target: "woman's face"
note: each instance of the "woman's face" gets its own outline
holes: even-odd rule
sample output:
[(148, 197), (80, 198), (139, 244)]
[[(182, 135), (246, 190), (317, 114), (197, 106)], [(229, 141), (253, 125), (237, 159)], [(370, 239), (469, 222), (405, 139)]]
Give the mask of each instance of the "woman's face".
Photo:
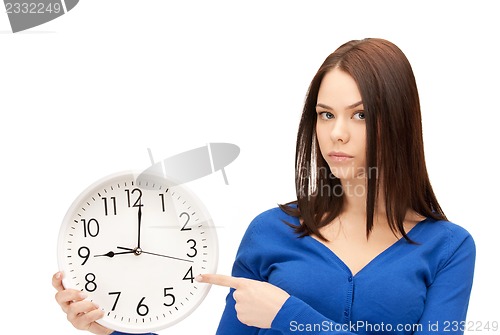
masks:
[(354, 181), (354, 179), (364, 178), (366, 166), (366, 127), (362, 99), (356, 83), (352, 76), (336, 68), (326, 73), (321, 83), (318, 95), (316, 108), (317, 114), (316, 133), (321, 153), (328, 164), (332, 174), (343, 181)]

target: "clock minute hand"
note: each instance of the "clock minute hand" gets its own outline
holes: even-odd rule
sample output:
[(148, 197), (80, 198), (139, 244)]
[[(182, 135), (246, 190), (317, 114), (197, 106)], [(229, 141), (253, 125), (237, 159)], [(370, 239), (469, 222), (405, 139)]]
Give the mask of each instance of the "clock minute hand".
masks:
[[(182, 261), (194, 263), (193, 262), (192, 260), (175, 257), (161, 254), (149, 252), (148, 251), (140, 250), (141, 255), (142, 254), (146, 254), (158, 256), (172, 259)], [(137, 248), (135, 249), (128, 248), (122, 247), (117, 247), (118, 249), (127, 250), (130, 252), (135, 252), (137, 255)]]
[(141, 234), (141, 228), (142, 210), (142, 204), (139, 204), (138, 215), (138, 237), (137, 246), (138, 250), (140, 248)]

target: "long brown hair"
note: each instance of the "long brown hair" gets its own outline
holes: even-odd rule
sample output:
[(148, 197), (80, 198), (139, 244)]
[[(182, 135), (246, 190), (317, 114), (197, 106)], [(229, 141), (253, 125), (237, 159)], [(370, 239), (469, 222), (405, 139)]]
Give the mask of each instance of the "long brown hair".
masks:
[[(329, 223), (341, 213), (343, 207), (345, 192), (331, 192), (342, 187), (339, 179), (329, 173), (329, 166), (320, 153), (315, 131), (317, 118), (316, 109), (318, 92), (323, 78), (328, 71), (337, 68), (349, 74), (356, 82), (361, 95), (365, 113), (367, 141), (366, 146), (366, 171), (377, 171), (367, 174), (366, 195), (366, 232), (368, 237), (372, 229), (377, 196), (384, 196), (386, 213), (390, 228), (408, 240), (403, 224), (407, 211), (410, 209), (423, 216), (438, 219), (446, 219), (432, 189), (426, 168), (423, 145), (420, 103), (415, 79), (410, 63), (402, 51), (394, 43), (381, 39), (369, 38), (345, 43), (327, 57), (312, 80), (308, 90), (298, 130), (295, 161), (296, 169), (295, 179), (297, 200), (280, 206), (285, 212), (302, 220), (302, 224), (296, 227), (296, 232), (303, 236), (313, 234), (324, 239), (318, 230)], [(324, 192), (325, 186), (330, 192)]]

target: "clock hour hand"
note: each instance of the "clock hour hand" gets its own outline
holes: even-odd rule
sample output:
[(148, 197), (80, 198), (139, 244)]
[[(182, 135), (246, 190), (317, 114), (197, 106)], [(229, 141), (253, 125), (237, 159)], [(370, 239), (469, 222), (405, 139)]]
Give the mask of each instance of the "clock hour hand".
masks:
[(192, 263), (193, 261), (192, 260), (175, 257), (171, 256), (154, 253), (142, 250), (143, 249), (137, 248), (134, 249), (122, 247), (116, 247), (119, 249), (126, 250), (130, 253), (134, 253), (137, 255), (142, 254), (146, 254), (158, 256), (172, 259), (181, 261), (190, 262)]
[(128, 251), (120, 252), (116, 252), (110, 251), (104, 254), (98, 255), (94, 255), (94, 257), (99, 257), (106, 256), (111, 258), (115, 256), (115, 255), (128, 254), (134, 253), (134, 251), (132, 250)]

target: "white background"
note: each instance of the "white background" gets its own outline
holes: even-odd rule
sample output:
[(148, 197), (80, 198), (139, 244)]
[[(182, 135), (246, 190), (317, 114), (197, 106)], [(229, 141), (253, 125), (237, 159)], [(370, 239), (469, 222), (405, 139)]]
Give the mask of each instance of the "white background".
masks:
[[(437, 1), (430, 5), (405, 1), (243, 1), (81, 0), (77, 7), (59, 19), (21, 33), (12, 34), (6, 13), (0, 12), (0, 170), (3, 181), (0, 188), (1, 248), (2, 327), (22, 333), (81, 334), (67, 322), (55, 300), (50, 276), (57, 271), (56, 244), (60, 223), (71, 202), (84, 188), (105, 175), (127, 169), (143, 169), (149, 165), (148, 147), (158, 160), (212, 142), (232, 142), (241, 147), (240, 157), (226, 169), (230, 185), (225, 185), (220, 172), (188, 184), (205, 203), (218, 227), (221, 249), (219, 272), (229, 274), (239, 241), (251, 219), (261, 211), (293, 199), (295, 137), (304, 97), (310, 80), (325, 57), (346, 40), (380, 36), (397, 44), (412, 63), (421, 95), (427, 163), (434, 189), (449, 219), (471, 231), (477, 244), (476, 276), (467, 319), (473, 322), (500, 321), (497, 258), (499, 254), (498, 182), (499, 109), (498, 20), (495, 1)], [(204, 303), (189, 318), (160, 334), (215, 334), (227, 289), (213, 287)]]

